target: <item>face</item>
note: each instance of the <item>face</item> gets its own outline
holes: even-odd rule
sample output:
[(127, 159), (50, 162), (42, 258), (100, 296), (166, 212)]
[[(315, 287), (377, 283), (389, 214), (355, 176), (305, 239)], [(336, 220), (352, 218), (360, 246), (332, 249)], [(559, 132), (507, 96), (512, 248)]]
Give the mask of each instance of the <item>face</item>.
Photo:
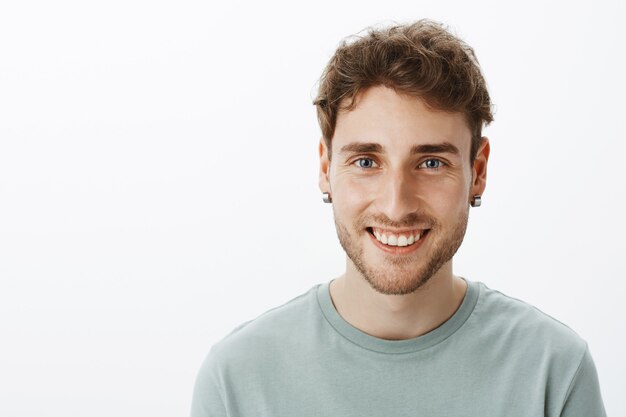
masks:
[(348, 257), (348, 273), (353, 272), (365, 279), (373, 289), (382, 294), (409, 294), (422, 287), (450, 261), (461, 244), (465, 233), (472, 196), (482, 194), (485, 187), (489, 143), (484, 137), (472, 168), (470, 161), (471, 132), (462, 114), (429, 110), (418, 98), (398, 94), (385, 86), (371, 87), (360, 95), (355, 110), (339, 113), (332, 145), (332, 160), (328, 161), (328, 153), (324, 141), (320, 139), (320, 189), (331, 194), (335, 223), (340, 243)]

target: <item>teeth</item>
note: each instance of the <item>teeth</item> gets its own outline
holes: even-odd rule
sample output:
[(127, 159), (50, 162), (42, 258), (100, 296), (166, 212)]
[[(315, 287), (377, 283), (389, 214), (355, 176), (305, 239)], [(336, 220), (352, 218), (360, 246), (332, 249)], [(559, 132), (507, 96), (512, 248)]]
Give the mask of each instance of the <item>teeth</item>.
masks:
[(381, 233), (375, 230), (373, 232), (377, 240), (378, 240), (384, 244), (392, 246), (398, 246), (402, 247), (411, 245), (420, 239), (420, 232), (415, 232), (412, 234), (407, 236), (405, 235), (398, 235)]

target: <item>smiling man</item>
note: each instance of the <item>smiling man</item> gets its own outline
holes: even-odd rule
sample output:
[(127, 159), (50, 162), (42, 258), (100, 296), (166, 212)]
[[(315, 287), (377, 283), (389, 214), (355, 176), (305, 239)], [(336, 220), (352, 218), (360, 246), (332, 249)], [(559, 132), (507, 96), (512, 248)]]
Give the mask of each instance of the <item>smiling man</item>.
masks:
[(346, 254), (346, 272), (339, 277), (318, 284), (305, 293), (235, 328), (211, 348), (196, 378), (191, 410), (191, 417), (373, 416), (588, 417), (605, 416), (596, 369), (586, 341), (569, 327), (528, 304), (492, 289), (480, 281), (453, 274), (453, 257), (463, 241), (470, 207), (479, 207), (485, 189), (490, 146), (481, 129), (493, 119), (489, 94), (472, 49), (437, 22), (422, 20), (412, 24), (374, 30), (352, 42), (343, 41), (325, 69), (315, 103), (322, 134), (319, 145), (320, 187), (325, 202), (332, 204), (338, 239)]
[(378, 85), (365, 90), (358, 96), (357, 107), (338, 118), (332, 141), (332, 164), (325, 139), (320, 142), (321, 169), (320, 186), (322, 190), (330, 190), (339, 240), (347, 255), (347, 272), (330, 283), (330, 293), (339, 314), (359, 330), (386, 339), (407, 339), (421, 335), (439, 326), (457, 310), (466, 292), (465, 280), (452, 275), (452, 257), (460, 246), (466, 229), (470, 201), (484, 191), (489, 145), (487, 138), (480, 138), (476, 156), (470, 158), (472, 135), (464, 114), (429, 109), (425, 102), (411, 95), (398, 93), (389, 87)]

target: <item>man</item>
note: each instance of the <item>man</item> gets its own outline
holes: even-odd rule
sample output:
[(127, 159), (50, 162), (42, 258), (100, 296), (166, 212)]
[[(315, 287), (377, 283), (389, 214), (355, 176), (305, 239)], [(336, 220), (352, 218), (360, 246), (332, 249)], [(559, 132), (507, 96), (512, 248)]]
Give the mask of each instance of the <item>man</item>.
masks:
[(341, 44), (324, 71), (315, 103), (323, 136), (320, 140), (320, 187), (325, 202), (332, 204), (338, 238), (347, 255), (345, 273), (238, 327), (212, 347), (197, 376), (192, 403), (191, 417), (365, 416), (605, 417), (596, 370), (586, 342), (570, 328), (528, 304), (495, 291), (481, 282), (453, 275), (452, 260), (464, 237), (470, 206), (479, 207), (485, 186), (490, 141), (481, 135), (483, 125), (492, 121), (490, 97), (472, 49), (437, 23), (423, 19), (411, 25), (372, 31), (354, 42)]

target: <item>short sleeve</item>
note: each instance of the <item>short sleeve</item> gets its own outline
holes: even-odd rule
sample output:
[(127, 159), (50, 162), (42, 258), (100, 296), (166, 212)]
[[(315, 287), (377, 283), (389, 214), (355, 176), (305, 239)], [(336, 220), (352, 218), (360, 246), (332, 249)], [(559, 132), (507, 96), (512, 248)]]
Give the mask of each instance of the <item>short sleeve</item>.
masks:
[(606, 417), (606, 413), (601, 395), (600, 387), (596, 368), (587, 344), (584, 354), (577, 370), (570, 384), (560, 416), (561, 417)]
[(227, 413), (223, 403), (220, 385), (219, 384), (219, 370), (216, 358), (213, 351), (210, 351), (201, 366), (196, 378), (193, 393), (190, 417), (227, 417)]

